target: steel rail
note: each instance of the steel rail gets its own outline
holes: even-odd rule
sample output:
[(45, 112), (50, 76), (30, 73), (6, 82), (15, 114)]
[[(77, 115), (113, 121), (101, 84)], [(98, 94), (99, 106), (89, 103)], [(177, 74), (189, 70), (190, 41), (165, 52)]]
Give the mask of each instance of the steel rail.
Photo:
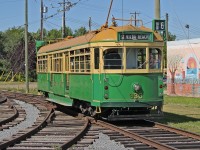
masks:
[(64, 149), (68, 149), (69, 148), (78, 141), (82, 138), (83, 138), (83, 137), (86, 133), (87, 132), (90, 125), (90, 122), (88, 118), (87, 117), (83, 118), (87, 121), (86, 122), (84, 125), (83, 129), (72, 139), (66, 143), (60, 146), (62, 147), (59, 148)]
[(7, 98), (5, 97), (0, 97), (0, 104), (3, 103), (5, 103), (7, 100)]
[(10, 117), (5, 119), (1, 121), (0, 122), (0, 126), (2, 126), (2, 125), (12, 121), (18, 117), (19, 116), (19, 112), (18, 111), (14, 105), (10, 105), (9, 107), (13, 109), (14, 113), (14, 115), (10, 116)]
[(123, 129), (119, 128), (116, 126), (99, 120), (98, 121), (94, 121), (91, 123), (94, 123), (98, 125), (102, 126), (109, 129), (113, 131), (119, 132), (119, 133), (124, 135), (125, 136), (141, 142), (155, 148), (165, 150), (177, 150), (176, 148), (169, 146), (165, 144), (160, 143), (144, 137), (132, 132), (127, 131)]
[(147, 119), (148, 122), (156, 124), (154, 126), (161, 129), (176, 133), (184, 136), (194, 138), (192, 139), (200, 140), (200, 135), (198, 134), (186, 131), (172, 127), (166, 125), (156, 122), (148, 121)]
[(33, 98), (32, 101), (33, 103), (33, 101), (37, 103), (39, 103), (45, 106), (49, 109), (54, 108), (55, 110), (56, 106), (52, 107), (52, 104), (48, 103), (45, 101), (45, 102), (38, 99), (37, 98), (37, 97), (41, 99), (41, 96), (38, 97), (38, 95), (29, 94), (17, 92), (3, 91), (1, 92), (5, 92), (1, 94), (3, 94), (3, 95), (9, 98), (18, 99), (19, 99), (23, 100), (27, 102), (28, 101), (27, 98)]
[(48, 119), (50, 119), (48, 118), (52, 116), (52, 113), (54, 113), (54, 109), (52, 108), (49, 112), (45, 119), (37, 126), (32, 130), (24, 134), (9, 141), (5, 142), (1, 144), (0, 145), (0, 149), (5, 149), (10, 146), (23, 140), (38, 132), (39, 130), (45, 126), (46, 126), (47, 122)]

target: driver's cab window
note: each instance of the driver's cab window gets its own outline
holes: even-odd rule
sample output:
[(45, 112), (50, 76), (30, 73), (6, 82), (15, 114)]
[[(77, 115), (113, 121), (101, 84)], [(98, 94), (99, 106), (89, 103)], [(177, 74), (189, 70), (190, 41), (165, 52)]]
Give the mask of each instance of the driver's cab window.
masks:
[(104, 69), (120, 69), (124, 68), (122, 66), (122, 56), (123, 56), (122, 52), (122, 48), (112, 48), (105, 50), (103, 54), (104, 58)]
[(156, 48), (150, 48), (149, 51), (150, 49), (149, 54), (149, 68), (152, 69), (160, 69), (161, 67), (161, 58), (162, 58), (161, 54), (161, 50)]
[(126, 51), (126, 69), (145, 69), (146, 67), (146, 48), (127, 48)]

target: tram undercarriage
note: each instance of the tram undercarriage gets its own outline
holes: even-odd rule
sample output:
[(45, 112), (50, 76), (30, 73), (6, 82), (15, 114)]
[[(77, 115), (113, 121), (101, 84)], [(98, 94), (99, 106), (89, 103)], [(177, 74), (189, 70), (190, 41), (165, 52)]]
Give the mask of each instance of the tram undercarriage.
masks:
[(103, 108), (91, 106), (90, 103), (85, 102), (77, 100), (74, 104), (74, 108), (79, 109), (82, 114), (86, 115), (101, 118), (101, 119), (110, 121), (129, 120), (136, 120), (149, 119), (147, 120), (155, 119), (163, 117), (162, 107), (158, 106), (152, 107), (125, 107), (127, 108), (117, 107), (114, 108), (110, 107), (103, 107)]

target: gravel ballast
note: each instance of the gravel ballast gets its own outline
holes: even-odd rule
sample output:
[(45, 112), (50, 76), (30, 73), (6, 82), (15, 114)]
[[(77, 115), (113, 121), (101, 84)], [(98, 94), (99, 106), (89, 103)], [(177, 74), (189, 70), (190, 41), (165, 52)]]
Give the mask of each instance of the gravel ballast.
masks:
[(124, 145), (121, 144), (114, 141), (115, 140), (110, 140), (109, 136), (106, 135), (102, 133), (99, 133), (99, 139), (96, 139), (94, 143), (87, 148), (83, 149), (86, 150), (135, 150), (132, 148), (125, 148)]
[(24, 109), (26, 113), (26, 119), (17, 125), (13, 127), (8, 128), (10, 129), (5, 129), (2, 131), (0, 131), (0, 141), (1, 141), (6, 138), (10, 138), (10, 137), (18, 132), (20, 131), (18, 130), (22, 130), (32, 126), (36, 120), (39, 116), (40, 111), (34, 106), (18, 100), (13, 100)]

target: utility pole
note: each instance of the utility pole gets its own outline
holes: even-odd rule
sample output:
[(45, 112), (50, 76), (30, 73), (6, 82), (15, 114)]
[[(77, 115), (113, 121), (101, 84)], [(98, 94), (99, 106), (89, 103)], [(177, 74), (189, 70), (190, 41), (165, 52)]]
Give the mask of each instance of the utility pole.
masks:
[(160, 0), (155, 0), (155, 19), (160, 19)]
[(40, 29), (41, 31), (40, 35), (41, 33), (40, 37), (41, 35), (41, 40), (43, 40), (43, 14), (44, 10), (42, 9), (44, 9), (43, 4), (43, 0), (41, 0), (41, 20)]
[[(164, 48), (164, 52), (165, 52), (163, 58), (164, 58), (164, 61), (163, 62), (164, 62), (164, 69), (167, 68), (167, 41), (168, 41), (168, 37), (169, 36), (168, 33), (170, 33), (168, 32), (168, 13), (166, 13), (166, 22), (165, 25), (166, 27), (165, 27), (165, 38), (166, 38), (166, 41), (165, 41), (165, 48)], [(165, 71), (165, 70), (164, 71)]]
[(25, 72), (26, 86), (26, 93), (29, 93), (29, 89), (28, 74), (28, 0), (25, 0)]
[(168, 41), (168, 13), (166, 13), (166, 41)]
[(65, 25), (66, 27), (65, 22), (65, 9), (66, 11), (65, 4), (65, 0), (63, 0), (63, 12), (62, 25), (62, 38), (65, 38)]
[(134, 19), (135, 23), (135, 26), (137, 26), (137, 15), (141, 13), (133, 12), (135, 13), (131, 13), (129, 14), (134, 14), (134, 15), (135, 21)]
[(91, 31), (91, 17), (89, 17), (89, 31)]

